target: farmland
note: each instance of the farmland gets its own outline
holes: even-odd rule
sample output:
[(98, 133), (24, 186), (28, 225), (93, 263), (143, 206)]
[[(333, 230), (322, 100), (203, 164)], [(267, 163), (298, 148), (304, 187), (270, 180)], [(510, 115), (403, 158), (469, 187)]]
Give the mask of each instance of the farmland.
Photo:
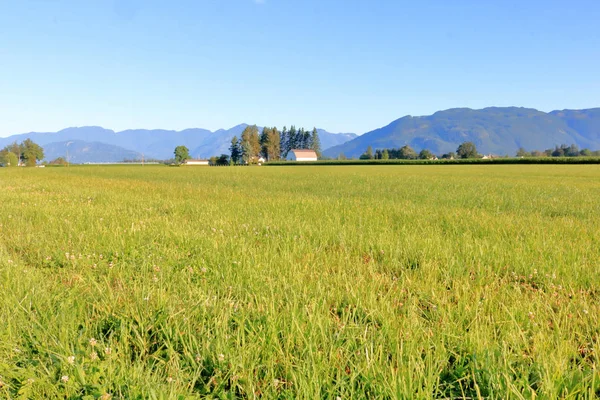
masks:
[(593, 398), (600, 395), (599, 355), (600, 339), (600, 168), (596, 165), (379, 165), (375, 166), (184, 168), (153, 166), (103, 166), (33, 169), (0, 169), (0, 398), (232, 398), (236, 397), (297, 398)]

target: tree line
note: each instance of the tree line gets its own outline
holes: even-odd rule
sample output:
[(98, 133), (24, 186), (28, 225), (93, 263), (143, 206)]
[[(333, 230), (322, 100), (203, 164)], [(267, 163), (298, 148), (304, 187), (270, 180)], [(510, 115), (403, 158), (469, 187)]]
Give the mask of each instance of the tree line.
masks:
[[(403, 159), (412, 160), (416, 159), (431, 160), (439, 158), (428, 149), (423, 149), (418, 153), (411, 147), (407, 145), (400, 148), (378, 149), (374, 152), (371, 146), (358, 158), (363, 159), (380, 159), (384, 160), (393, 159)], [(479, 155), (476, 146), (473, 142), (464, 142), (458, 146), (456, 152), (451, 152), (441, 155), (440, 158), (445, 159), (450, 159), (461, 158), (465, 159), (470, 158), (477, 158)]]
[(42, 160), (44, 157), (44, 153), (43, 148), (30, 139), (27, 139), (20, 143), (15, 142), (4, 147), (0, 152), (0, 164), (7, 167), (13, 167), (21, 165), (30, 166), (36, 166), (37, 162)]
[(593, 151), (589, 149), (585, 148), (580, 150), (578, 146), (574, 144), (569, 145), (563, 144), (559, 146), (558, 145), (553, 149), (547, 149), (543, 151), (535, 150), (531, 151), (527, 151), (522, 146), (516, 153), (517, 157), (586, 157), (600, 156), (600, 150)]
[[(292, 125), (289, 130), (284, 126), (281, 132), (275, 127), (264, 127), (261, 133), (256, 125), (245, 127), (240, 138), (233, 136), (229, 149), (230, 154), (210, 157), (209, 161), (210, 165), (225, 165), (254, 164), (258, 163), (261, 157), (266, 161), (273, 161), (286, 159), (289, 152), (293, 149), (309, 149), (314, 150), (318, 158), (322, 157), (320, 139), (316, 127), (311, 131), (302, 128), (298, 129)], [(186, 146), (177, 146), (174, 151), (174, 160), (175, 164), (181, 164), (190, 159), (189, 150)]]
[[(410, 160), (419, 159), (428, 160), (437, 159), (437, 156), (427, 149), (423, 149), (418, 153), (408, 145), (406, 145), (400, 148), (378, 149), (374, 151), (370, 145), (363, 154), (358, 158), (363, 159), (380, 159), (384, 160), (393, 159), (405, 159)], [(534, 150), (530, 152), (521, 147), (516, 153), (516, 157), (587, 157), (600, 156), (600, 150), (594, 151), (587, 149), (580, 150), (577, 145), (573, 144), (569, 146), (565, 144), (541, 151)], [(476, 146), (473, 142), (464, 142), (458, 146), (456, 152), (451, 152), (440, 155), (439, 158), (444, 159), (453, 159), (457, 158), (466, 159), (484, 157), (478, 153)]]
[(233, 137), (231, 142), (230, 151), (230, 159), (232, 164), (249, 164), (256, 163), (261, 156), (267, 161), (275, 161), (287, 158), (289, 152), (293, 149), (309, 149), (314, 150), (319, 158), (321, 157), (321, 142), (316, 128), (310, 131), (303, 128), (297, 129), (293, 124), (289, 130), (284, 126), (281, 132), (275, 127), (264, 127), (260, 135), (257, 125), (247, 126), (242, 133), (241, 138)]

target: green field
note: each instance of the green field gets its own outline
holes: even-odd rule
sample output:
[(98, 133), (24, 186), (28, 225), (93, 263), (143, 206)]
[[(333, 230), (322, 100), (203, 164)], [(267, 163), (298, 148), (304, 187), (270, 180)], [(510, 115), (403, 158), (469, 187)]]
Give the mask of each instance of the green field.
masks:
[(139, 166), (0, 169), (0, 398), (255, 398), (528, 398), (593, 398), (600, 395), (600, 165), (490, 165), (378, 166), (179, 168)]

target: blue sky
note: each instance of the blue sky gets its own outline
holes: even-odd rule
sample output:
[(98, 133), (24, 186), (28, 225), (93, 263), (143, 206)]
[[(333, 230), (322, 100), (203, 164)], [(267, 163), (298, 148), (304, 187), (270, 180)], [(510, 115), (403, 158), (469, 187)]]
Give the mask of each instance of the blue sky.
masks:
[(53, 131), (72, 126), (97, 125), (117, 130), (132, 128), (228, 128), (243, 122), (270, 125), (316, 126), (335, 132), (365, 133), (405, 115), (424, 115), (451, 107), (526, 106), (543, 110), (600, 107), (600, 1), (508, 0), (504, 1), (446, 0), (403, 1), (399, 0), (187, 0), (167, 1), (144, 0), (0, 0), (0, 136), (31, 131)]

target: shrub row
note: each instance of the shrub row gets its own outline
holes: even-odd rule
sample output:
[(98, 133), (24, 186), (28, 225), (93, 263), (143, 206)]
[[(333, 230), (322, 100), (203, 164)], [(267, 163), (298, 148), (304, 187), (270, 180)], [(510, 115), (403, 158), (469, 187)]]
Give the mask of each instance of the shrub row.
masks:
[(321, 165), (435, 165), (478, 164), (542, 164), (600, 164), (600, 157), (541, 157), (537, 158), (509, 158), (487, 159), (463, 159), (421, 160), (407, 160), (403, 159), (383, 160), (324, 160), (308, 162), (280, 161), (266, 162), (264, 166), (274, 166)]

